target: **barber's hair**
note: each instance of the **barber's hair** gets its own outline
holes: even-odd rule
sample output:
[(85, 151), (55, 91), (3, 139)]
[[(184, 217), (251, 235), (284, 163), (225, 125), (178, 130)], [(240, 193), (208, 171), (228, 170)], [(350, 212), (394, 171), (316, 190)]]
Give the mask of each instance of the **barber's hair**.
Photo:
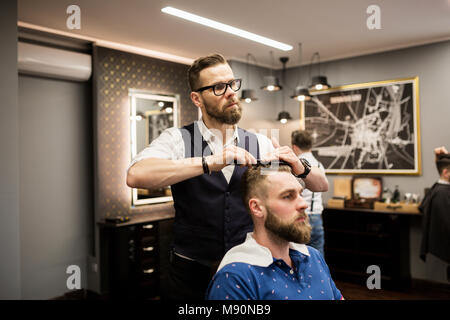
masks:
[[(250, 214), (249, 201), (254, 196), (261, 198), (267, 196), (267, 185), (265, 181), (268, 176), (268, 172), (272, 170), (280, 172), (285, 172), (292, 173), (291, 167), (287, 165), (281, 165), (276, 168), (272, 168), (270, 164), (262, 164), (260, 165), (252, 166), (245, 171), (241, 178), (241, 193), (242, 199), (247, 210)], [(267, 170), (267, 172), (262, 173), (262, 170)]]
[(292, 132), (291, 137), (291, 141), (292, 145), (294, 145), (298, 147), (302, 150), (309, 150), (312, 148), (313, 142), (312, 136), (306, 131), (304, 130), (296, 130)]
[(223, 56), (219, 54), (212, 54), (207, 56), (196, 59), (192, 64), (188, 70), (188, 79), (191, 91), (196, 91), (199, 87), (199, 75), (201, 71), (207, 68), (220, 64), (226, 64), (227, 62)]
[(443, 154), (437, 155), (436, 165), (439, 173), (440, 176), (445, 168), (446, 169), (450, 170), (450, 153), (446, 154)]

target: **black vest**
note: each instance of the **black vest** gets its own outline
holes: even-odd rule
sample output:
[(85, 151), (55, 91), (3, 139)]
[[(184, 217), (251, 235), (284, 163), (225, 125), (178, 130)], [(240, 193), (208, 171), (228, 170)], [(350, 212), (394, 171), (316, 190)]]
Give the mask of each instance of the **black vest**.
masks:
[[(175, 210), (174, 233), (173, 245), (175, 252), (186, 256), (206, 265), (210, 265), (219, 261), (229, 249), (244, 242), (246, 233), (253, 230), (253, 224), (251, 218), (244, 205), (240, 190), (241, 177), (247, 168), (236, 165), (229, 183), (227, 183), (226, 179), (221, 171), (202, 175), (182, 181), (171, 186)], [(180, 129), (184, 141), (186, 158), (198, 157), (211, 155), (211, 151), (207, 143), (203, 138), (196, 122)], [(238, 128), (239, 141), (238, 146), (247, 150), (257, 159), (259, 159), (259, 147), (256, 135), (242, 129)]]

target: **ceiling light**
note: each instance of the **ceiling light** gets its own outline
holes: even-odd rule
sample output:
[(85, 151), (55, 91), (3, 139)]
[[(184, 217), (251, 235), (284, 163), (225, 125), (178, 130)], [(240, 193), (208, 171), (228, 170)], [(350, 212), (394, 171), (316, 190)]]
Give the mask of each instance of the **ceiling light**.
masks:
[(270, 51), (271, 60), (272, 64), (272, 68), (270, 70), (270, 75), (264, 77), (264, 86), (261, 87), (261, 89), (272, 92), (274, 91), (278, 91), (282, 89), (281, 85), (279, 83), (278, 78), (273, 75), (274, 63), (274, 58), (273, 53), (274, 52)]
[(261, 87), (261, 89), (268, 91), (277, 91), (282, 89), (281, 85), (279, 83), (278, 78), (277, 78), (274, 76), (265, 76), (264, 79), (264, 86)]
[(319, 58), (318, 59), (318, 75), (312, 77), (312, 82), (309, 88), (311, 90), (325, 90), (331, 87), (328, 83), (327, 81), (327, 77), (325, 76), (321, 76), (320, 73), (320, 57), (319, 52), (315, 52), (312, 57), (311, 59), (311, 63), (309, 67), (309, 71), (311, 74), (311, 68), (315, 57)]
[[(279, 121), (283, 124), (287, 123), (288, 120), (292, 119), (289, 113), (290, 112), (285, 111), (284, 108), (284, 94), (282, 94), (282, 110), (278, 115), (278, 121)], [(283, 85), (285, 85), (285, 78), (286, 68), (286, 64), (289, 59), (288, 57), (280, 57), (280, 61), (282, 62), (283, 66), (282, 73), (282, 77)]]
[(327, 78), (324, 76), (314, 76), (312, 79), (311, 89), (320, 90), (324, 90), (330, 88), (330, 86), (327, 82)]
[(241, 100), (247, 102), (245, 103), (250, 103), (257, 100), (257, 98), (255, 94), (255, 90), (249, 89), (244, 89), (242, 92)]
[[(254, 90), (250, 89), (245, 89), (242, 91), (241, 100), (247, 102), (245, 103), (250, 103), (257, 100), (257, 98)], [(252, 54), (248, 53), (247, 56), (246, 73), (247, 81), (247, 88), (250, 88), (250, 81), (249, 64), (249, 60), (252, 56), (256, 63), (256, 59)]]
[(311, 97), (309, 91), (305, 86), (301, 85), (301, 81), (300, 80), (301, 76), (300, 72), (300, 68), (302, 61), (301, 56), (302, 58), (302, 45), (303, 44), (299, 43), (299, 65), (298, 69), (299, 69), (298, 77), (297, 86), (294, 91), (294, 94), (290, 98), (295, 99), (301, 102), (302, 101), (307, 101), (311, 99)]
[(293, 99), (295, 99), (299, 101), (307, 101), (311, 99), (311, 97), (307, 88), (303, 86), (297, 86), (295, 89), (294, 94), (290, 97)]
[(184, 11), (171, 7), (166, 7), (161, 9), (162, 12), (169, 14), (194, 22), (216, 29), (225, 32), (263, 44), (272, 47), (285, 51), (293, 50), (293, 47), (289, 45), (255, 34), (247, 31), (224, 24), (213, 20), (209, 19)]
[(287, 111), (281, 111), (278, 115), (278, 121), (279, 121), (283, 124), (287, 123), (287, 121), (292, 119), (290, 115)]

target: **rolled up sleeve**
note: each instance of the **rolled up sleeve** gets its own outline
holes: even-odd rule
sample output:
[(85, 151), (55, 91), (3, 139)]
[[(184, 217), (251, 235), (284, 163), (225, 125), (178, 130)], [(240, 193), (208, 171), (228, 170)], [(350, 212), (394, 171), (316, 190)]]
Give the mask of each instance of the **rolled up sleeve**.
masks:
[(175, 160), (179, 159), (184, 158), (184, 143), (181, 135), (178, 128), (168, 128), (162, 132), (160, 136), (153, 140), (150, 145), (141, 151), (133, 158), (128, 167), (127, 171), (136, 163), (144, 159), (150, 158), (154, 158), (171, 160)]

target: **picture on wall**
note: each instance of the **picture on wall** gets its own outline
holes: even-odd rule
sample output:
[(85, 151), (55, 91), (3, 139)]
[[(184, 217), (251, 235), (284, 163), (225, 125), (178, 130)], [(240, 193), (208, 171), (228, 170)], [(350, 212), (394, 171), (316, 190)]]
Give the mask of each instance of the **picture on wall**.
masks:
[(325, 167), (327, 173), (346, 174), (406, 174), (417, 175), (421, 174), (420, 147), (419, 107), (418, 77), (412, 78), (348, 85), (310, 93), (313, 98), (305, 103), (304, 111), (305, 117), (305, 129), (311, 132), (314, 140), (312, 153)]

